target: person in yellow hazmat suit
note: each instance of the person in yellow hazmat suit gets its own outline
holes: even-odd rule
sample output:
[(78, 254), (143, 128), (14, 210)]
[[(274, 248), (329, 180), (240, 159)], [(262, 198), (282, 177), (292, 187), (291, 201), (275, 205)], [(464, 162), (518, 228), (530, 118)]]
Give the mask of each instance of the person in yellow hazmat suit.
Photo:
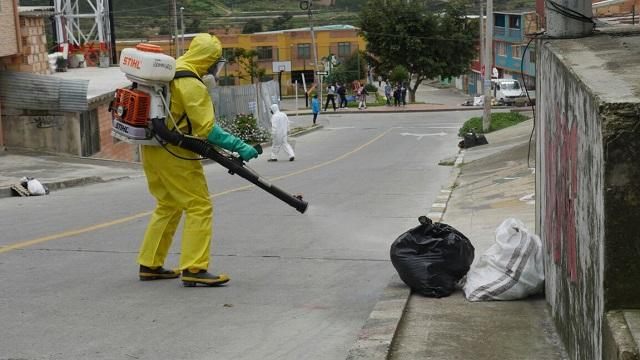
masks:
[[(156, 198), (157, 205), (152, 215), (139, 251), (139, 279), (144, 280), (152, 280), (176, 278), (180, 276), (184, 286), (194, 286), (198, 285), (215, 286), (229, 282), (229, 277), (224, 274), (215, 275), (208, 272), (212, 231), (212, 204), (201, 162), (190, 160), (199, 156), (185, 149), (167, 144), (166, 148), (159, 146), (142, 146), (143, 167), (148, 181), (149, 192)], [(193, 39), (187, 52), (176, 61), (176, 76), (170, 85), (171, 95), (170, 110), (181, 132), (198, 137), (207, 138), (209, 142), (231, 151), (238, 153), (243, 160), (247, 161), (258, 156), (257, 151), (251, 146), (214, 125), (214, 108), (206, 86), (201, 79), (220, 59), (222, 51), (221, 43), (216, 37), (208, 34), (198, 34)], [(175, 232), (184, 211), (185, 217), (183, 228), (179, 268), (171, 270), (163, 268)], [(191, 75), (184, 77), (178, 77), (178, 73), (186, 73)], [(168, 121), (168, 126), (173, 127), (172, 121)]]

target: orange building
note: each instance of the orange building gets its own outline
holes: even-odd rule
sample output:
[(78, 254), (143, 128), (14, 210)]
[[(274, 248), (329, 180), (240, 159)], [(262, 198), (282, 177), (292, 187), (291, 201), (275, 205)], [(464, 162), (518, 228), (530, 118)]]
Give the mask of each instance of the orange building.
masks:
[[(285, 69), (281, 75), (283, 95), (293, 94), (293, 84), (296, 79), (301, 86), (303, 73), (307, 84), (314, 82), (314, 63), (311, 37), (309, 28), (299, 28), (286, 30), (263, 32), (251, 34), (226, 34), (222, 31), (217, 34), (223, 45), (223, 55), (228, 59), (236, 47), (248, 50), (256, 50), (258, 54), (258, 66), (266, 70), (266, 77), (277, 80), (281, 69)], [(366, 44), (364, 38), (360, 36), (358, 28), (348, 25), (330, 25), (314, 27), (319, 61), (318, 67), (319, 71), (326, 71), (325, 67), (329, 67), (327, 59), (332, 54), (337, 61), (344, 61), (356, 53), (366, 49)], [(161, 46), (167, 53), (175, 56), (175, 50), (171, 45), (168, 37), (157, 37), (147, 40), (124, 40), (116, 42), (118, 52), (127, 47), (131, 47), (140, 42), (145, 41)], [(223, 71), (225, 85), (249, 84), (250, 80), (246, 78), (237, 64), (228, 64)], [(184, 41), (186, 49), (195, 34), (187, 34)]]

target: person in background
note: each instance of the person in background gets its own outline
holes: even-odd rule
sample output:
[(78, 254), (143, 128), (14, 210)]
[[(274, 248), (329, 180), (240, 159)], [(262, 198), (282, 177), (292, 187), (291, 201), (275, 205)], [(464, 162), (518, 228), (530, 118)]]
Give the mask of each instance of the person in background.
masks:
[(392, 87), (387, 80), (385, 84), (384, 91), (386, 99), (386, 104), (387, 106), (391, 106), (392, 88)]
[(406, 84), (403, 83), (401, 86), (400, 93), (401, 99), (403, 106), (407, 106), (406, 105), (407, 87)]
[[(274, 162), (277, 161), (277, 156), (281, 148), (284, 147), (285, 152), (289, 155), (289, 161), (294, 161), (295, 156), (294, 151), (290, 144), (288, 143), (289, 123), (287, 115), (279, 110), (278, 104), (272, 104), (270, 110), (272, 114), (271, 120), (272, 126), (272, 148), (271, 157), (268, 161)], [(316, 95), (314, 95), (314, 100), (316, 99)]]
[(358, 108), (359, 110), (363, 110), (367, 108), (366, 105), (366, 98), (368, 94), (367, 89), (366, 91), (366, 86), (363, 86), (360, 84), (358, 92), (358, 96), (360, 101), (359, 104)]
[(345, 84), (339, 84), (337, 91), (339, 98), (339, 108), (346, 108), (347, 106), (346, 92), (346, 88)]
[(317, 94), (314, 94), (312, 100), (312, 105), (313, 121), (313, 125), (317, 124), (316, 123), (317, 117), (320, 111), (320, 105)]
[(401, 87), (399, 83), (397, 83), (395, 88), (394, 89), (393, 93), (394, 101), (394, 106), (399, 106), (401, 101)]
[(331, 102), (333, 107), (334, 113), (336, 110), (336, 106), (335, 99), (336, 89), (334, 84), (330, 84), (327, 88), (327, 96), (325, 105), (324, 109), (325, 113), (326, 111), (330, 101)]

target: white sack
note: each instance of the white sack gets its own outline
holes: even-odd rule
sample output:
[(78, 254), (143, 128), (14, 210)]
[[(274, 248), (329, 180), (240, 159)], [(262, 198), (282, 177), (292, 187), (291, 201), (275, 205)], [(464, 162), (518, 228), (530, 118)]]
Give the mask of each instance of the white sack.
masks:
[(32, 195), (43, 195), (47, 194), (47, 190), (43, 185), (42, 183), (35, 179), (31, 179), (27, 181), (27, 188), (31, 196)]
[(541, 291), (544, 285), (544, 276), (542, 246), (541, 240), (535, 234), (531, 234), (521, 221), (513, 218), (507, 218), (496, 230), (496, 243), (489, 248), (472, 266), (467, 275), (466, 283), (463, 289), (468, 301), (497, 300), (513, 300), (525, 298)]

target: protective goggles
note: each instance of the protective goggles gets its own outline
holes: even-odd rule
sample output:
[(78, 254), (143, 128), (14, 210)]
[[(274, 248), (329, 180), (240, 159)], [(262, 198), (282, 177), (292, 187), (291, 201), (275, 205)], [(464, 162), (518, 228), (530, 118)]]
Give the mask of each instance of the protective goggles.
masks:
[(219, 60), (208, 69), (207, 73), (212, 75), (217, 78), (219, 73), (224, 67), (227, 61), (223, 58), (220, 58)]

